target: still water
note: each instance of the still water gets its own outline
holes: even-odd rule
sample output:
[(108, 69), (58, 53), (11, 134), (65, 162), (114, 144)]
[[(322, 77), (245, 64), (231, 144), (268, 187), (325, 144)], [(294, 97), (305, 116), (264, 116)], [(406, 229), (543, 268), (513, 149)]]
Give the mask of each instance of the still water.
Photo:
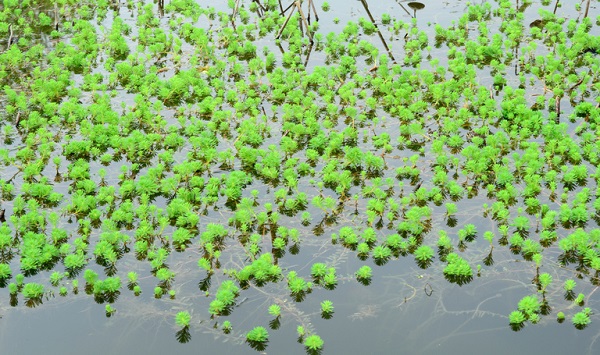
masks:
[[(515, 309), (518, 300), (532, 292), (531, 279), (535, 273), (530, 264), (517, 262), (520, 257), (501, 250), (494, 252), (495, 264), (485, 268), (471, 283), (461, 286), (447, 282), (441, 275), (443, 266), (435, 265), (425, 270), (418, 268), (411, 256), (394, 259), (381, 267), (368, 260), (360, 262), (352, 251), (330, 243), (329, 235), (343, 225), (343, 221), (337, 226), (327, 228), (323, 234), (302, 244), (302, 251), (295, 255), (289, 254), (280, 260), (281, 268), (309, 275), (311, 263), (326, 261), (336, 265), (339, 282), (334, 291), (316, 289), (302, 302), (293, 301), (285, 291), (285, 282), (244, 290), (234, 311), (228, 318), (235, 327), (228, 336), (219, 329), (219, 320), (211, 319), (207, 310), (214, 292), (208, 297), (198, 289), (198, 283), (204, 276), (197, 268), (198, 252), (172, 253), (168, 262), (176, 272), (177, 296), (171, 300), (166, 297), (157, 300), (152, 296), (153, 280), (149, 277), (139, 280), (145, 292), (137, 298), (125, 289), (114, 305), (116, 313), (107, 318), (103, 308), (81, 290), (78, 295), (48, 295), (40, 306), (28, 309), (21, 303), (13, 307), (8, 304), (8, 295), (0, 304), (0, 353), (5, 354), (209, 354), (253, 354), (258, 353), (244, 343), (244, 333), (256, 325), (267, 326), (271, 320), (265, 310), (275, 300), (285, 305), (286, 311), (277, 330), (269, 329), (270, 339), (264, 354), (305, 354), (304, 346), (297, 343), (296, 325), (301, 321), (311, 325), (325, 341), (324, 354), (474, 354), (599, 353), (600, 322), (596, 320), (584, 330), (576, 330), (568, 321), (558, 325), (551, 316), (544, 317), (540, 325), (528, 325), (517, 333), (508, 327), (508, 314)], [(316, 1), (322, 33), (340, 30), (345, 22), (372, 15), (377, 20), (385, 12), (408, 23), (415, 15), (421, 28), (431, 35), (436, 24), (446, 27), (459, 19), (468, 6), (466, 1), (424, 2), (425, 8), (415, 13), (406, 1), (370, 1), (366, 11), (366, 2), (331, 0), (331, 11), (323, 12)], [(177, 341), (174, 315), (184, 309), (192, 314), (191, 339), (185, 345)], [(376, 271), (369, 287), (357, 283), (352, 274), (362, 265), (369, 265)], [(120, 261), (122, 270), (134, 270), (141, 275), (150, 275), (149, 265), (126, 257)], [(493, 221), (472, 213), (466, 209), (457, 216), (476, 225), (483, 232)], [(332, 319), (323, 319), (319, 313), (319, 302), (330, 299), (336, 307)], [(468, 253), (472, 260), (482, 260), (488, 253), (485, 241), (479, 241)], [(398, 38), (384, 33), (393, 53), (400, 57)], [(595, 289), (589, 288), (586, 306), (598, 310)], [(313, 53), (307, 67), (323, 65), (325, 54)], [(523, 10), (527, 24), (536, 18), (536, 5)], [(230, 260), (241, 263), (242, 249), (229, 251)], [(135, 18), (124, 5), (119, 11), (133, 26)], [(211, 6), (226, 11), (226, 2), (213, 3), (198, 1), (203, 6)], [(219, 213), (211, 213), (207, 218), (212, 222), (219, 222)], [(384, 52), (383, 42), (374, 35), (371, 39)], [(554, 271), (557, 276), (570, 274), (557, 266)], [(307, 239), (313, 225), (303, 229), (303, 238)], [(571, 7), (563, 12), (565, 16), (577, 16)], [(132, 98), (123, 92), (122, 101), (129, 103)], [(432, 50), (432, 56), (444, 52), (442, 48)], [(224, 279), (216, 276), (213, 285)], [(266, 189), (257, 184), (249, 188)], [(339, 26), (334, 23), (335, 17), (340, 19)], [(110, 26), (110, 15), (104, 25)], [(42, 273), (39, 278), (47, 278), (48, 274)], [(438, 217), (444, 212), (436, 209)]]

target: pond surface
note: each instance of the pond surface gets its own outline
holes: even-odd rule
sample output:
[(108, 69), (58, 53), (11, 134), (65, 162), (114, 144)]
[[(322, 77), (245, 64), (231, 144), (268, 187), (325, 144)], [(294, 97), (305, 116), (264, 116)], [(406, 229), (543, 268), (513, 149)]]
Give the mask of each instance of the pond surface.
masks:
[[(310, 33), (298, 12), (286, 22), (292, 7), (282, 14), (279, 1), (77, 1), (7, 1), (0, 5), (0, 79), (3, 87), (0, 132), (0, 200), (5, 219), (0, 230), (0, 352), (13, 354), (240, 353), (304, 354), (475, 353), (599, 353), (600, 200), (598, 196), (600, 54), (598, 1), (443, 1), (315, 1), (310, 13)], [(257, 326), (268, 332), (268, 342), (246, 340)], [(310, 3), (306, 0), (300, 8), (308, 21)], [(333, 304), (333, 312), (322, 311), (327, 300)]]

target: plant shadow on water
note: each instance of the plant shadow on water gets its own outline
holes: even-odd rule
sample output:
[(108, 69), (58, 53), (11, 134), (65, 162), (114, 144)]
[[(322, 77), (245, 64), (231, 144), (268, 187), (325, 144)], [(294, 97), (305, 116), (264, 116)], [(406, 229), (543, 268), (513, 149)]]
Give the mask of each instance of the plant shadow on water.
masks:
[[(5, 0), (0, 7), (0, 141), (0, 293), (3, 297), (1, 349), (10, 353), (197, 353), (199, 347), (210, 353), (412, 353), (599, 352), (597, 289), (600, 285), (599, 112), (600, 52), (598, 2), (526, 1), (500, 0), (487, 2), (331, 1), (228, 0), (209, 5), (202, 1), (92, 1), (66, 2)], [(79, 339), (65, 349), (65, 332)]]

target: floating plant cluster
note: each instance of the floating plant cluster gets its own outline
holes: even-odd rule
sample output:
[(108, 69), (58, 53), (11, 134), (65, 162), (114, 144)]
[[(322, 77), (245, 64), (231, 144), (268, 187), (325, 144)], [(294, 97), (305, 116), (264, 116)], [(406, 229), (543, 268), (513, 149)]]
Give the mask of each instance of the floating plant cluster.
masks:
[[(370, 286), (381, 266), (406, 258), (444, 282), (467, 288), (475, 278), (494, 278), (494, 255), (505, 251), (528, 266), (517, 277), (529, 278), (521, 299), (503, 317), (513, 330), (554, 318), (584, 329), (597, 312), (586, 302), (600, 283), (600, 171), (600, 54), (599, 17), (591, 18), (590, 0), (574, 7), (570, 2), (499, 0), (472, 4), (449, 26), (416, 20), (427, 3), (398, 3), (398, 16), (384, 13), (372, 15), (365, 0), (359, 1), (365, 12), (344, 24), (333, 18), (336, 32), (323, 33), (316, 18), (332, 8), (327, 2), (227, 1), (218, 9), (187, 0), (162, 2), (90, 0), (5, 0), (0, 11), (0, 140), (0, 282), (12, 304), (36, 307), (57, 297), (91, 296), (108, 317), (119, 317), (119, 299), (135, 297), (168, 301), (182, 296), (194, 299), (194, 307), (171, 314), (179, 342), (188, 342), (202, 322), (209, 319), (213, 328), (262, 352), (280, 325), (291, 324), (308, 354), (327, 349), (310, 316), (297, 311), (317, 288), (333, 296), (315, 300), (318, 308), (307, 310), (325, 319), (335, 318), (333, 294), (340, 283)], [(268, 323), (237, 329), (233, 315), (254, 289), (280, 290), (275, 294), (264, 292), (264, 317), (276, 317)], [(327, 257), (343, 250), (362, 264), (347, 276), (339, 266), (345, 261)], [(307, 265), (298, 269), (297, 259), (314, 248), (327, 251)], [(184, 275), (199, 285), (192, 291), (183, 288)], [(524, 13), (533, 14), (537, 20), (527, 23)]]

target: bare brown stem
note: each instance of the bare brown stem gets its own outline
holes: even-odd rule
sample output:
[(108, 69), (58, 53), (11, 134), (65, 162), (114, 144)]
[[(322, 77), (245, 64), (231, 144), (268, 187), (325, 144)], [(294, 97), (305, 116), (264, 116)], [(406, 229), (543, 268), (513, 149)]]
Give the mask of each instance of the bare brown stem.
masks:
[(587, 18), (588, 17), (588, 13), (590, 5), (591, 0), (588, 0), (586, 5), (586, 9), (584, 14), (584, 18)]

